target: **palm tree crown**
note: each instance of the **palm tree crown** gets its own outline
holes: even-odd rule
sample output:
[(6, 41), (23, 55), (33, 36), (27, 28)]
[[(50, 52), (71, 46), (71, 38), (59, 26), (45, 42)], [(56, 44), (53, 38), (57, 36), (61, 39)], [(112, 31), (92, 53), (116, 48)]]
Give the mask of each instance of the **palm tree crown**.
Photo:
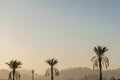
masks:
[(93, 62), (93, 70), (96, 66), (98, 69), (99, 65), (99, 62), (101, 62), (103, 67), (104, 66), (107, 68), (109, 65), (109, 60), (105, 55), (104, 53), (109, 50), (106, 48), (108, 47), (103, 47), (98, 45), (98, 47), (94, 47), (94, 49), (93, 49), (97, 56), (92, 57), (91, 61)]
[(49, 59), (45, 61), (47, 63), (51, 66), (53, 66), (57, 64), (58, 63), (57, 59), (53, 58), (51, 59)]
[(50, 68), (47, 69), (45, 73), (46, 77), (47, 76), (51, 75), (51, 80), (53, 80), (53, 75), (58, 76), (59, 74), (59, 72), (57, 68), (54, 68), (54, 66), (58, 63), (57, 59), (53, 58), (51, 59), (49, 59), (45, 61), (46, 63), (50, 65)]
[(19, 80), (20, 80), (20, 73), (17, 71), (15, 70), (18, 68), (22, 68), (20, 66), (23, 64), (19, 61), (15, 60), (11, 60), (9, 63), (5, 63), (13, 70), (9, 73), (9, 79), (7, 80), (16, 80), (14, 79)]
[(12, 69), (22, 68), (20, 66), (23, 64), (19, 61), (15, 60), (11, 60), (9, 63), (5, 63)]

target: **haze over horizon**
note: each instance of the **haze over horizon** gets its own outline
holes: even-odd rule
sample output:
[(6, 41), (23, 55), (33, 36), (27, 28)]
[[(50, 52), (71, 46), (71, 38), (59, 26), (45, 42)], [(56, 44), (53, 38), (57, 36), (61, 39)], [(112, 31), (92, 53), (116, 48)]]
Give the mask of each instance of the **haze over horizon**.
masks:
[(108, 0), (110, 1), (104, 0), (100, 1), (94, 0), (88, 1), (90, 0), (78, 0), (74, 1), (70, 0), (61, 0), (57, 1), (53, 0), (53, 1), (38, 0), (34, 1), (30, 0), (14, 0), (8, 1), (10, 0), (6, 0), (4, 1), (0, 1), (0, 40), (0, 69), (4, 68), (5, 69), (9, 69), (9, 68), (5, 63), (11, 61), (9, 60), (15, 59), (19, 60), (23, 63), (22, 68), (29, 69), (35, 69), (36, 73), (44, 74), (44, 71), (50, 66), (44, 62), (47, 59), (53, 57), (57, 58), (59, 62), (56, 66), (59, 70), (70, 67), (87, 67), (92, 68), (91, 57), (92, 57), (96, 54), (93, 51), (93, 47), (97, 46), (98, 45), (102, 45), (108, 47), (109, 51), (104, 54), (110, 59), (110, 67), (107, 69), (114, 69), (120, 67), (119, 60), (118, 60), (120, 56), (120, 50), (119, 52), (120, 44), (119, 45), (120, 37), (119, 38), (120, 31), (120, 1), (118, 0)]

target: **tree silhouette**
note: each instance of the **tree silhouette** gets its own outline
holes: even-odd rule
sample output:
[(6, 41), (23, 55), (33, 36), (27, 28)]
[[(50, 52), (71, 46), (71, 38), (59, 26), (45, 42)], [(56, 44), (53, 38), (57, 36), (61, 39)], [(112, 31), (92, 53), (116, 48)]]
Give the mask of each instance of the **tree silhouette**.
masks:
[(93, 47), (95, 48), (93, 49), (96, 54), (96, 56), (92, 57), (91, 61), (93, 62), (93, 70), (95, 67), (99, 68), (100, 73), (100, 77), (99, 80), (102, 80), (102, 66), (105, 66), (106, 68), (106, 70), (109, 65), (109, 59), (103, 54), (107, 51), (108, 51), (107, 47), (103, 47), (98, 45), (97, 47)]
[(34, 80), (34, 74), (35, 70), (31, 70), (32, 74), (32, 80)]
[(23, 64), (19, 61), (15, 60), (12, 60), (8, 63), (6, 63), (10, 68), (11, 69), (13, 70), (9, 73), (9, 78), (7, 79), (12, 80), (16, 80), (14, 79), (19, 80), (20, 80), (20, 73), (15, 69), (20, 68), (22, 68), (19, 66)]
[(45, 73), (46, 76), (50, 76), (51, 74), (51, 80), (54, 80), (54, 75), (57, 76), (59, 75), (59, 72), (57, 68), (54, 68), (54, 66), (58, 63), (57, 59), (53, 58), (51, 59), (49, 59), (45, 61), (46, 63), (50, 65), (50, 68), (47, 69)]

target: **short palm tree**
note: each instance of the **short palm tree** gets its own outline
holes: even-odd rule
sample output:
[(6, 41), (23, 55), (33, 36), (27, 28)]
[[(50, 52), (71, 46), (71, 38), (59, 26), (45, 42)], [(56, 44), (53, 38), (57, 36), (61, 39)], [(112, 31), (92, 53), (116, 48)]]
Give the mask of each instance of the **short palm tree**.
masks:
[(34, 74), (35, 70), (31, 70), (32, 74), (32, 80), (34, 80)]
[(107, 51), (108, 51), (107, 47), (103, 47), (98, 45), (97, 47), (93, 47), (95, 48), (93, 49), (96, 54), (96, 56), (92, 57), (91, 61), (93, 62), (93, 70), (95, 67), (99, 68), (100, 73), (100, 77), (99, 80), (102, 80), (102, 67), (105, 66), (106, 68), (106, 70), (109, 65), (109, 59), (103, 54)]
[(47, 76), (51, 75), (51, 80), (54, 80), (54, 75), (57, 76), (59, 75), (59, 72), (57, 68), (54, 68), (54, 66), (58, 63), (57, 59), (53, 58), (51, 59), (49, 59), (45, 61), (46, 63), (50, 65), (50, 68), (47, 69), (45, 73), (46, 77)]
[(9, 63), (5, 63), (13, 70), (9, 73), (9, 80), (16, 80), (14, 79), (19, 80), (20, 80), (20, 73), (15, 69), (20, 68), (22, 67), (19, 67), (23, 64), (19, 61), (15, 60), (11, 60)]

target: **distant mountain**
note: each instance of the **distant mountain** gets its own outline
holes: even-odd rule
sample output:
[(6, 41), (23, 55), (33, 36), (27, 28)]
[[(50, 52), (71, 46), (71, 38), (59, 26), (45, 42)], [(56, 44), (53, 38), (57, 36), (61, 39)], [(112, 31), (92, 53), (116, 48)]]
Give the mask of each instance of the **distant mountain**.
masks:
[[(85, 68), (80, 67), (78, 68), (72, 68), (61, 70), (60, 73), (59, 77), (55, 77), (55, 80), (98, 80), (99, 78), (99, 71), (90, 69), (85, 67)], [(104, 78), (103, 80), (109, 80), (110, 77), (114, 76), (116, 78), (120, 78), (120, 69), (115, 69), (113, 70), (107, 70), (103, 72)], [(21, 80), (31, 80), (31, 71), (29, 70), (20, 70), (21, 76)], [(0, 79), (2, 79), (7, 80), (9, 72), (8, 70), (3, 69), (1, 70), (0, 71)], [(46, 77), (43, 75), (35, 74), (35, 80), (50, 80), (50, 77)]]
[[(99, 71), (98, 70), (94, 70), (89, 68), (83, 67), (85, 68), (79, 67), (77, 68), (73, 68), (65, 69), (60, 71), (60, 76), (55, 78), (57, 79), (55, 80), (85, 80), (85, 75), (87, 78), (87, 80), (99, 80)], [(118, 79), (119, 77), (120, 79), (120, 69), (116, 69), (112, 70), (109, 70), (103, 71), (103, 80), (109, 80), (109, 78), (113, 77), (113, 76)], [(44, 78), (44, 80), (48, 80), (46, 79)]]
[[(30, 70), (21, 70), (19, 71), (21, 74), (21, 80), (31, 80), (31, 76), (32, 74)], [(8, 80), (8, 75), (10, 71), (5, 69), (1, 69), (0, 72), (0, 80)], [(40, 80), (41, 76), (39, 74), (35, 74), (35, 80)]]
[(9, 73), (9, 71), (5, 69), (1, 69), (0, 72), (0, 79), (7, 79), (7, 77)]
[(92, 74), (96, 74), (96, 71), (94, 71), (88, 68), (84, 68), (80, 67), (81, 68), (74, 68), (63, 70), (60, 71), (60, 75), (59, 79), (62, 80), (62, 79), (66, 80), (73, 79), (77, 80), (83, 78), (81, 77), (87, 76)]

